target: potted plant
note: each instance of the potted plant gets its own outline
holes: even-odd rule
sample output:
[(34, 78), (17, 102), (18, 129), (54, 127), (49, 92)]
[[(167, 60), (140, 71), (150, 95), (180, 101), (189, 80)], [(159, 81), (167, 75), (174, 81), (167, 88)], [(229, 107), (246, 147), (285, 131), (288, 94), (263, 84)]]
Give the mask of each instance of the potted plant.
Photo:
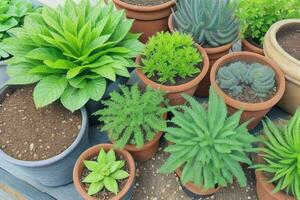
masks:
[(234, 10), (230, 2), (231, 1), (217, 0), (177, 0), (176, 3), (177, 7), (169, 18), (169, 27), (172, 32), (176, 31), (191, 34), (196, 43), (200, 45), (204, 48), (208, 55), (210, 63), (210, 68), (204, 79), (196, 90), (195, 94), (199, 96), (208, 96), (208, 94), (210, 83), (209, 76), (211, 68), (217, 59), (229, 53), (229, 51), (232, 46), (234, 41), (237, 40), (239, 33), (239, 23), (234, 15)]
[(276, 62), (283, 71), (285, 75), (286, 81), (286, 89), (283, 97), (279, 103), (280, 107), (286, 111), (290, 113), (295, 113), (296, 109), (300, 104), (300, 100), (299, 96), (300, 92), (300, 77), (299, 73), (300, 65), (300, 47), (299, 43), (300, 31), (300, 19), (289, 19), (280, 21), (272, 25), (265, 37), (264, 44), (264, 51), (266, 56)]
[(114, 200), (131, 199), (134, 187), (135, 173), (135, 164), (133, 159), (129, 152), (122, 150), (114, 149), (112, 144), (101, 144), (92, 147), (85, 151), (78, 159), (74, 168), (73, 173), (73, 178), (75, 187), (83, 199), (88, 200), (102, 200), (109, 199)]
[(160, 1), (152, 0), (113, 0), (113, 1), (118, 9), (125, 9), (127, 17), (135, 20), (131, 31), (138, 33), (142, 33), (140, 40), (144, 43), (148, 42), (148, 38), (154, 35), (158, 32), (164, 31), (168, 31), (168, 18), (171, 13), (171, 7), (175, 5), (174, 0), (164, 0)]
[(246, 0), (240, 0), (236, 9), (236, 13), (241, 22), (242, 38), (242, 51), (248, 51), (264, 55), (263, 49), (263, 45), (264, 37), (268, 30), (272, 24), (283, 19), (296, 18), (300, 18), (300, 11), (299, 13), (300, 6), (298, 0), (292, 0), (288, 1), (282, 0), (254, 0), (250, 1)]
[(140, 67), (136, 69), (137, 75), (141, 81), (141, 86), (150, 86), (155, 89), (159, 89), (166, 92), (166, 97), (170, 100), (170, 104), (173, 105), (183, 104), (186, 100), (180, 94), (186, 94), (193, 95), (198, 85), (203, 79), (208, 71), (209, 65), (209, 61), (207, 55), (202, 47), (195, 45), (192, 39), (189, 35), (177, 32), (173, 34), (167, 33), (159, 33), (151, 38), (146, 45), (143, 55), (137, 57), (136, 62)]
[(211, 86), (207, 111), (206, 108), (190, 96), (184, 95), (189, 104), (170, 108), (174, 116), (170, 121), (173, 126), (165, 128), (166, 133), (165, 137), (169, 144), (164, 151), (170, 153), (169, 157), (160, 169), (161, 173), (170, 173), (175, 171), (179, 178), (184, 191), (190, 196), (198, 199), (204, 196), (211, 195), (219, 190), (220, 188), (232, 183), (235, 177), (241, 186), (246, 186), (247, 183), (245, 175), (239, 163), (252, 164), (246, 153), (254, 151), (251, 145), (257, 139), (249, 133), (247, 127), (248, 121), (240, 125), (240, 118), (243, 111), (239, 111), (230, 116), (227, 116), (226, 106), (222, 98), (218, 96)]
[(242, 122), (252, 120), (247, 128), (251, 129), (255, 128), (262, 118), (282, 97), (285, 89), (285, 80), (284, 75), (276, 63), (261, 55), (249, 52), (237, 52), (226, 55), (217, 61), (212, 68), (210, 78), (212, 86), (213, 86), (218, 94), (224, 98), (230, 113), (234, 113), (238, 110), (242, 110), (244, 111), (241, 118)]
[(122, 95), (116, 92), (111, 93), (111, 98), (103, 103), (108, 107), (99, 111), (94, 114), (100, 115), (99, 120), (105, 124), (101, 129), (101, 131), (107, 131), (110, 138), (117, 148), (123, 148), (131, 153), (135, 160), (141, 161), (145, 161), (150, 159), (154, 156), (158, 149), (162, 132), (166, 126), (166, 115), (167, 109), (164, 107), (165, 103), (164, 94), (160, 91), (152, 89), (148, 87), (144, 92), (138, 90), (138, 86), (136, 84), (130, 88), (121, 86)]
[(267, 119), (264, 123), (264, 135), (262, 143), (259, 149), (260, 153), (257, 159), (258, 163), (254, 166), (256, 169), (256, 186), (258, 198), (261, 200), (293, 200), (300, 199), (300, 189), (299, 185), (300, 177), (300, 133), (299, 129), (300, 123), (300, 109), (298, 109), (295, 115), (290, 120), (287, 125), (277, 127), (271, 120)]

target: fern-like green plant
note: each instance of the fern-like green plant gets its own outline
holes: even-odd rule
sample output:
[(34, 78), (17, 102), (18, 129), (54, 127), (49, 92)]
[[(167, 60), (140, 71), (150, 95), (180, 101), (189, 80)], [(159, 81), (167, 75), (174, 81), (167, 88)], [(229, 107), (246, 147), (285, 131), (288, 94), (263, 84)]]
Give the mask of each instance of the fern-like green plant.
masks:
[(104, 105), (108, 107), (98, 111), (95, 114), (100, 116), (99, 120), (105, 123), (101, 131), (108, 131), (109, 137), (116, 142), (116, 147), (123, 148), (127, 143), (135, 144), (139, 148), (143, 147), (145, 141), (151, 141), (155, 137), (156, 133), (163, 130), (166, 126), (166, 122), (163, 116), (167, 111), (167, 108), (161, 107), (166, 103), (164, 99), (164, 93), (158, 90), (154, 90), (149, 87), (143, 92), (139, 90), (137, 85), (135, 85), (130, 88), (124, 86), (120, 86), (122, 94), (115, 92), (111, 93), (111, 99), (104, 101)]
[(125, 161), (121, 160), (116, 160), (116, 156), (113, 148), (106, 153), (103, 149), (100, 149), (99, 153), (95, 161), (91, 160), (87, 160), (83, 161), (86, 168), (91, 172), (84, 178), (82, 182), (90, 184), (88, 191), (88, 195), (91, 196), (100, 192), (105, 188), (112, 193), (117, 194), (118, 192), (118, 185), (117, 180), (126, 179), (130, 175), (124, 169)]
[(195, 74), (200, 73), (200, 69), (196, 65), (202, 61), (202, 55), (198, 51), (192, 39), (189, 35), (185, 34), (175, 33), (173, 34), (161, 32), (150, 38), (145, 48), (142, 60), (142, 71), (146, 74), (148, 78), (155, 76), (159, 77), (158, 81), (162, 83), (170, 82), (172, 84), (176, 84), (175, 78), (178, 77), (185, 79), (186, 77), (190, 77)]
[(104, 4), (99, 1), (93, 6), (90, 4), (90, 0), (82, 0), (77, 4), (71, 0), (67, 0), (64, 6), (60, 6), (55, 9), (47, 7), (43, 7), (41, 11), (30, 15), (25, 18), (24, 27), (11, 30), (13, 37), (4, 40), (7, 51), (14, 56), (9, 62), (9, 66), (7, 70), (8, 74), (11, 78), (7, 84), (18, 85), (37, 83), (33, 93), (34, 102), (38, 108), (48, 105), (56, 100), (60, 100), (65, 107), (71, 111), (74, 111), (84, 106), (89, 99), (99, 101), (103, 95), (106, 89), (106, 79), (115, 81), (117, 75), (127, 77), (131, 76), (126, 68), (135, 66), (132, 58), (140, 54), (143, 46), (138, 40), (139, 34), (133, 34), (129, 32), (132, 26), (133, 20), (126, 19), (124, 11), (117, 11), (112, 3)]
[(235, 97), (239, 96), (243, 90), (246, 85), (250, 86), (256, 94), (257, 96), (262, 97), (266, 97), (275, 86), (275, 73), (273, 69), (259, 63), (248, 64), (244, 62), (239, 62), (232, 63), (227, 66), (221, 67), (218, 71), (217, 76), (217, 80), (221, 88), (230, 90)]
[(177, 9), (173, 11), (173, 16), (174, 26), (175, 30), (182, 32), (191, 34), (194, 39), (198, 44), (202, 44), (206, 47), (217, 47), (226, 44), (230, 43), (237, 39), (239, 34), (239, 21), (235, 18), (234, 13), (233, 5), (231, 5), (230, 1), (218, 0), (176, 0)]
[(220, 186), (225, 186), (233, 181), (233, 177), (236, 177), (241, 186), (246, 186), (247, 181), (244, 173), (239, 163), (243, 163), (252, 164), (246, 153), (256, 151), (251, 145), (257, 139), (248, 132), (247, 127), (248, 122), (244, 123), (240, 125), (240, 120), (242, 111), (239, 111), (227, 118), (227, 109), (223, 99), (217, 95), (211, 86), (210, 91), (208, 106), (207, 110), (198, 102), (192, 97), (185, 95), (188, 105), (178, 106), (171, 109), (174, 116), (171, 120), (175, 127), (169, 127), (165, 129), (166, 133), (165, 138), (171, 144), (164, 150), (170, 153), (170, 156), (160, 169), (161, 173), (170, 173), (179, 168), (182, 169), (182, 173), (181, 180), (183, 184), (191, 182), (198, 186), (202, 185), (207, 189), (214, 188), (216, 184)]
[(288, 124), (283, 127), (277, 127), (271, 120), (267, 119), (264, 123), (264, 132), (266, 137), (263, 137), (263, 147), (259, 148), (259, 150), (262, 154), (263, 160), (264, 158), (264, 163), (258, 164), (254, 166), (258, 170), (268, 173), (273, 175), (271, 180), (276, 186), (273, 192), (283, 191), (294, 196), (296, 199), (300, 200), (300, 109), (299, 107), (294, 116), (290, 120)]

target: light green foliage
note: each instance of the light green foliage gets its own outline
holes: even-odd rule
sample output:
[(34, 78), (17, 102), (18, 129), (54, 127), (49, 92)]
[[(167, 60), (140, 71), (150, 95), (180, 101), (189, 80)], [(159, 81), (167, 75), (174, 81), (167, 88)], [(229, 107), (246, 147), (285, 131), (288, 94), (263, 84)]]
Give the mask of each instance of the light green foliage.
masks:
[(89, 183), (88, 195), (91, 196), (97, 193), (102, 191), (104, 188), (113, 193), (116, 194), (118, 193), (118, 185), (117, 180), (126, 179), (130, 175), (124, 170), (123, 170), (125, 165), (125, 161), (121, 160), (116, 160), (116, 156), (113, 148), (106, 153), (103, 149), (101, 149), (98, 156), (96, 161), (89, 160), (85, 160), (84, 163), (85, 166), (90, 172), (88, 176), (86, 176), (82, 182)]
[(166, 128), (166, 133), (165, 138), (172, 144), (164, 150), (170, 153), (170, 156), (160, 170), (163, 173), (170, 173), (178, 168), (182, 168), (182, 175), (181, 180), (184, 184), (190, 181), (198, 186), (203, 185), (206, 189), (214, 188), (217, 183), (220, 186), (225, 186), (233, 181), (234, 176), (241, 186), (246, 186), (247, 181), (244, 173), (239, 163), (244, 163), (251, 164), (251, 160), (247, 157), (246, 152), (250, 152), (255, 151), (250, 144), (256, 141), (256, 138), (250, 134), (247, 129), (247, 123), (239, 124), (242, 111), (239, 111), (227, 118), (227, 109), (223, 99), (216, 94), (211, 86), (207, 111), (201, 104), (191, 97), (185, 96), (186, 100), (188, 101), (188, 105), (179, 106), (172, 109), (174, 116), (170, 121), (176, 126)]
[(95, 113), (97, 115), (101, 115), (99, 120), (104, 122), (104, 126), (102, 127), (102, 131), (108, 131), (110, 138), (115, 141), (118, 148), (123, 148), (127, 143), (136, 144), (138, 148), (144, 147), (145, 139), (150, 142), (155, 137), (156, 133), (163, 130), (166, 126), (166, 122), (163, 118), (163, 115), (167, 112), (167, 108), (162, 107), (165, 102), (164, 97), (164, 93), (158, 90), (154, 90), (148, 87), (145, 92), (140, 91), (137, 85), (135, 85), (130, 88), (123, 86), (121, 86), (122, 95), (114, 91), (111, 95), (111, 99), (104, 102), (104, 104), (108, 107)]
[(236, 97), (240, 95), (246, 85), (250, 86), (255, 92), (257, 96), (262, 97), (266, 97), (270, 91), (274, 88), (275, 84), (275, 73), (273, 69), (259, 63), (248, 64), (244, 62), (235, 62), (220, 68), (217, 75), (217, 80), (221, 88), (231, 90), (232, 94)]
[(33, 11), (33, 7), (31, 3), (27, 1), (21, 0), (1, 0), (0, 3), (0, 59), (4, 59), (9, 57), (9, 53), (8, 53), (3, 49), (3, 45), (2, 43), (3, 39), (9, 37), (9, 30), (15, 27), (16, 27), (20, 26), (23, 22), (23, 20), (24, 16)]
[(174, 78), (179, 77), (184, 78), (193, 76), (195, 74), (200, 72), (200, 69), (195, 66), (202, 61), (202, 55), (199, 54), (197, 49), (192, 39), (189, 35), (177, 33), (172, 34), (166, 33), (161, 32), (150, 38), (145, 48), (144, 53), (142, 60), (143, 65), (141, 70), (149, 77), (158, 76), (161, 83), (169, 82), (173, 84), (176, 83)]
[(128, 77), (130, 76), (127, 68), (135, 65), (131, 58), (133, 58), (141, 52), (143, 46), (138, 40), (139, 34), (133, 34), (129, 32), (132, 26), (133, 20), (127, 20), (123, 11), (116, 11), (113, 4), (104, 5), (98, 1), (98, 3), (92, 6), (89, 0), (82, 0), (78, 5), (71, 0), (67, 0), (64, 6), (55, 9), (44, 7), (40, 13), (35, 13), (25, 18), (24, 27), (12, 30), (14, 37), (3, 40), (7, 46), (6, 50), (14, 56), (9, 62), (8, 73), (11, 78), (7, 84), (20, 85), (37, 83), (33, 95), (35, 103), (38, 108), (45, 106), (59, 99), (65, 107), (71, 111), (74, 111), (84, 106), (89, 99), (99, 101), (103, 95), (106, 89), (106, 78), (114, 82), (117, 75)]
[(230, 1), (226, 2), (223, 0), (176, 0), (177, 9), (173, 13), (173, 17), (175, 29), (181, 32), (187, 33), (191, 34), (196, 42), (205, 46), (210, 47), (218, 47), (222, 45), (230, 43), (237, 39), (239, 34), (239, 23), (235, 17), (234, 12), (233, 5), (231, 5)]
[(288, 124), (282, 127), (276, 127), (272, 121), (268, 119), (264, 122), (264, 131), (265, 135), (262, 148), (259, 148), (260, 153), (261, 151), (265, 162), (262, 164), (254, 165), (257, 169), (268, 173), (272, 173), (273, 177), (270, 181), (276, 185), (274, 192), (282, 190), (289, 194), (292, 194), (296, 199), (300, 200), (300, 107), (296, 113), (291, 119)]
[(241, 21), (242, 34), (244, 38), (251, 38), (258, 44), (262, 45), (263, 43), (264, 37), (271, 25), (278, 21), (285, 19), (294, 18), (300, 18), (300, 0), (239, 0), (238, 2), (237, 15)]

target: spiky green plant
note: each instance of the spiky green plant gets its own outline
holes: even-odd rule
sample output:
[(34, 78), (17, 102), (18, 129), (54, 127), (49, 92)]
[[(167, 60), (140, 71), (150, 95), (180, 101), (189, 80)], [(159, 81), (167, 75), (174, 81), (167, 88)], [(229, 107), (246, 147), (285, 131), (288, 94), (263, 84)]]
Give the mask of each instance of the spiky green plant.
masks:
[(67, 0), (65, 4), (55, 9), (47, 7), (43, 7), (41, 12), (32, 14), (26, 17), (24, 23), (24, 27), (15, 29), (11, 31), (14, 36), (4, 40), (8, 52), (14, 56), (9, 62), (9, 66), (7, 70), (8, 74), (11, 78), (7, 84), (17, 85), (21, 85), (37, 83), (33, 93), (34, 102), (38, 108), (48, 105), (56, 100), (60, 100), (63, 105), (72, 112), (81, 108), (91, 99), (97, 101), (101, 99), (106, 89), (106, 79), (115, 81), (117, 75), (126, 77), (130, 76), (127, 68), (135, 66), (132, 59), (140, 53), (143, 46), (138, 40), (139, 34), (134, 34), (130, 33), (133, 21), (126, 19), (124, 11), (117, 11), (114, 7), (113, 3), (104, 4), (99, 1), (94, 5), (90, 5), (90, 0), (82, 0), (77, 4), (71, 0)]
[(191, 97), (185, 95), (188, 105), (178, 106), (172, 109), (174, 116), (170, 121), (176, 126), (166, 128), (166, 133), (165, 138), (172, 144), (164, 150), (170, 153), (170, 156), (160, 169), (161, 173), (170, 173), (181, 167), (182, 171), (181, 182), (185, 184), (190, 181), (198, 186), (202, 185), (207, 189), (214, 188), (216, 184), (220, 186), (225, 186), (233, 181), (233, 177), (236, 177), (241, 186), (246, 186), (247, 181), (244, 173), (239, 163), (243, 163), (252, 164), (246, 153), (254, 151), (251, 145), (257, 139), (247, 131), (247, 122), (240, 125), (240, 120), (242, 111), (239, 111), (227, 118), (227, 108), (222, 98), (218, 96), (211, 86), (209, 97), (208, 108), (206, 111), (204, 106)]
[(111, 98), (103, 103), (108, 107), (98, 111), (95, 114), (100, 116), (99, 120), (105, 123), (101, 130), (104, 131), (108, 131), (109, 137), (116, 142), (116, 147), (123, 148), (127, 143), (135, 144), (139, 148), (143, 147), (145, 141), (151, 141), (155, 137), (156, 133), (163, 130), (166, 126), (166, 121), (162, 116), (167, 112), (167, 108), (162, 107), (165, 103), (164, 93), (158, 90), (154, 90), (149, 87), (143, 92), (139, 90), (137, 85), (135, 85), (130, 88), (124, 86), (120, 86), (122, 94), (115, 92), (111, 93)]
[(177, 10), (173, 10), (173, 14), (174, 28), (178, 31), (191, 34), (194, 39), (198, 44), (202, 44), (206, 47), (217, 47), (226, 44), (230, 43), (237, 39), (239, 34), (239, 21), (235, 18), (233, 6), (231, 5), (230, 1), (218, 0), (176, 0)]
[(273, 192), (284, 191), (288, 194), (292, 194), (296, 199), (300, 200), (300, 109), (299, 107), (294, 116), (290, 120), (288, 124), (282, 127), (277, 127), (270, 119), (266, 119), (264, 123), (264, 131), (265, 137), (263, 137), (263, 147), (259, 148), (259, 150), (264, 160), (264, 163), (255, 165), (254, 167), (261, 171), (272, 174), (272, 178), (269, 182), (273, 182), (276, 186)]
[(221, 67), (218, 71), (217, 76), (217, 80), (221, 88), (230, 90), (235, 97), (239, 96), (243, 90), (246, 85), (251, 87), (258, 97), (266, 97), (274, 87), (276, 82), (275, 79), (275, 73), (273, 69), (259, 63), (247, 64), (248, 63), (238, 61), (230, 64), (227, 66)]
[(100, 149), (98, 156), (96, 161), (91, 160), (87, 160), (83, 161), (86, 168), (91, 172), (84, 178), (82, 182), (89, 184), (88, 195), (92, 196), (97, 193), (102, 191), (104, 188), (113, 193), (116, 194), (118, 193), (118, 185), (117, 180), (126, 179), (130, 175), (124, 169), (125, 161), (121, 160), (116, 160), (116, 156), (113, 148), (106, 153), (104, 149)]

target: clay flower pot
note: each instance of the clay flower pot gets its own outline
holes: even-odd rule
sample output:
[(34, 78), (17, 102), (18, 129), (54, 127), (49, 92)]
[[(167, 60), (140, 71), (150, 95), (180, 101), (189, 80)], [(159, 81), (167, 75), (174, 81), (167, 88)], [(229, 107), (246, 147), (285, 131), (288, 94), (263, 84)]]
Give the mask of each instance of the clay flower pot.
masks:
[[(180, 85), (170, 86), (162, 85), (151, 80), (142, 72), (141, 68), (136, 68), (137, 77), (138, 76), (142, 83), (139, 85), (142, 87), (149, 86), (153, 88), (154, 89), (159, 89), (166, 92), (166, 96), (170, 101), (169, 103), (172, 105), (180, 105), (185, 103), (185, 99), (182, 96), (182, 94), (187, 94), (193, 96), (200, 82), (202, 85), (202, 81), (207, 73), (209, 68), (209, 60), (207, 55), (204, 49), (198, 45), (197, 46), (198, 50), (201, 55), (202, 55), (203, 59), (203, 63), (201, 71), (198, 76), (189, 82)], [(141, 56), (140, 56), (136, 58), (136, 63), (141, 66)]]
[(256, 46), (250, 42), (246, 39), (244, 39), (241, 41), (242, 47), (242, 51), (247, 51), (255, 53), (262, 55), (264, 55), (264, 53), (263, 49)]
[[(183, 186), (181, 182), (180, 183), (184, 192), (190, 197), (196, 199), (201, 199), (201, 197), (206, 197), (210, 196), (219, 191), (221, 187), (220, 186), (216, 188), (209, 189), (207, 190), (200, 186), (201, 187), (194, 185), (191, 181), (184, 185)], [(179, 181), (182, 173), (183, 172), (179, 169), (177, 169), (175, 173), (179, 177)]]
[[(278, 65), (271, 60), (261, 55), (249, 52), (237, 52), (235, 53), (231, 53), (221, 58), (216, 62), (212, 68), (210, 77), (211, 83), (215, 90), (219, 96), (223, 97), (228, 109), (229, 113), (233, 113), (239, 110), (243, 110), (241, 118), (241, 123), (252, 119), (251, 123), (248, 125), (248, 129), (254, 129), (261, 120), (261, 118), (265, 116), (276, 103), (280, 100), (284, 93), (285, 87), (285, 80), (284, 75)], [(248, 103), (239, 101), (232, 98), (225, 93), (221, 89), (216, 81), (217, 73), (220, 67), (236, 61), (243, 61), (249, 63), (257, 62), (270, 67), (273, 69), (276, 75), (277, 91), (275, 95), (271, 99), (264, 102), (258, 103)]]
[[(87, 192), (84, 187), (80, 180), (82, 172), (84, 168), (84, 164), (83, 161), (91, 159), (99, 154), (99, 151), (102, 147), (106, 152), (113, 148), (113, 144), (99, 144), (88, 149), (84, 152), (81, 154), (76, 163), (73, 172), (73, 177), (74, 185), (76, 189), (84, 200), (99, 200), (98, 198), (89, 196), (88, 197)], [(133, 193), (133, 189), (135, 177), (135, 163), (132, 157), (128, 151), (115, 149), (116, 154), (121, 155), (125, 158), (129, 167), (129, 175), (128, 180), (125, 185), (119, 192), (116, 196), (115, 196), (110, 200), (116, 200), (131, 199), (132, 193)]]
[(113, 0), (113, 1), (118, 9), (124, 9), (126, 10), (126, 14), (128, 18), (135, 19), (132, 29), (132, 32), (138, 33), (142, 33), (141, 39), (140, 37), (141, 42), (145, 43), (147, 42), (149, 37), (150, 37), (158, 32), (164, 31), (168, 31), (168, 18), (171, 13), (171, 7), (175, 5), (175, 1), (174, 0), (164, 3), (160, 5), (152, 6), (141, 6), (133, 5), (123, 2), (120, 0)]
[[(227, 55), (232, 47), (233, 44), (231, 43), (219, 47), (211, 48), (204, 48), (204, 49), (208, 56), (209, 60), (209, 67), (208, 71), (206, 75), (195, 91), (195, 95), (197, 96), (206, 97), (209, 95), (210, 79), (210, 75), (211, 69), (213, 65), (217, 60), (225, 55)], [(169, 17), (168, 21), (168, 25), (171, 32), (172, 32), (176, 31), (173, 24), (173, 15), (172, 13)], [(200, 45), (202, 44), (197, 44)]]
[(278, 33), (282, 30), (289, 27), (293, 27), (297, 26), (300, 27), (300, 19), (292, 19), (280, 21), (272, 25), (265, 37), (264, 46), (264, 51), (266, 56), (276, 62), (285, 74), (286, 82), (286, 89), (282, 99), (279, 103), (280, 107), (291, 114), (295, 113), (296, 109), (300, 104), (300, 60), (298, 60), (286, 52), (279, 44), (277, 40)]

